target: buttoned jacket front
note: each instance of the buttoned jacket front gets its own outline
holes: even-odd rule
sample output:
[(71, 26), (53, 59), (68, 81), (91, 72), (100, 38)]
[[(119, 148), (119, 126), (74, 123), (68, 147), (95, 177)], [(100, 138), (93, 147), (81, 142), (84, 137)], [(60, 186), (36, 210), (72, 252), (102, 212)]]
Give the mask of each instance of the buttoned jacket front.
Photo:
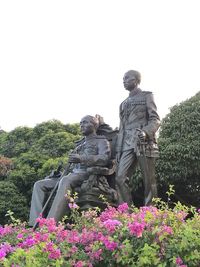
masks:
[(155, 148), (156, 142), (155, 134), (159, 127), (160, 123), (160, 119), (157, 112), (157, 108), (155, 104), (152, 92), (144, 91), (138, 88), (136, 88), (130, 93), (129, 97), (122, 102), (120, 106), (120, 125), (117, 144), (117, 150), (122, 152), (131, 149), (136, 149), (137, 144), (138, 140), (138, 129), (139, 129), (145, 132), (147, 136), (147, 143), (151, 148)]

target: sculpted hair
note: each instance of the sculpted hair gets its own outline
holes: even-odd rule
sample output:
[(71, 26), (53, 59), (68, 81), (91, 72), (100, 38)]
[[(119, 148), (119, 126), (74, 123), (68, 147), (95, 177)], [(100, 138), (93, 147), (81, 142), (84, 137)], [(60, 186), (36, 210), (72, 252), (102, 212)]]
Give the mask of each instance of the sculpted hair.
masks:
[(133, 75), (137, 80), (140, 85), (141, 80), (141, 76), (140, 72), (139, 72), (135, 70), (130, 70), (126, 72), (126, 74)]
[(85, 118), (89, 119), (89, 121), (94, 125), (95, 129), (97, 129), (99, 125), (98, 119), (96, 117), (89, 115), (87, 115), (82, 118)]

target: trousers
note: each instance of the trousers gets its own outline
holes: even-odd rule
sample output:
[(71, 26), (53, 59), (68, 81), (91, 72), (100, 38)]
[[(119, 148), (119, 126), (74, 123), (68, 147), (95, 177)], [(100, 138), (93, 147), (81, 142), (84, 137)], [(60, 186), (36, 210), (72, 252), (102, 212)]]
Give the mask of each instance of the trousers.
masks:
[[(72, 192), (74, 188), (80, 186), (85, 179), (87, 178), (87, 174), (85, 173), (71, 173), (66, 176), (62, 177), (62, 178), (59, 183), (57, 191), (51, 207), (48, 213), (47, 218), (54, 218), (56, 222), (60, 221), (65, 214), (69, 213), (69, 209), (66, 198), (65, 196), (68, 191)], [(29, 225), (32, 226), (34, 225), (36, 220), (39, 216), (43, 208), (47, 193), (51, 191), (57, 183), (58, 179), (53, 178), (53, 179), (48, 178), (46, 179), (40, 180), (35, 183), (33, 189), (31, 204), (29, 219)]]
[(121, 204), (125, 202), (129, 205), (133, 204), (132, 203), (132, 199), (131, 190), (129, 184), (129, 182), (132, 178), (136, 168), (139, 163), (143, 179), (144, 187), (144, 204), (145, 206), (153, 204), (152, 203), (152, 199), (157, 196), (157, 188), (155, 176), (155, 159), (156, 158), (143, 156), (144, 155), (137, 156), (133, 148), (129, 150), (125, 151), (122, 152), (118, 165), (117, 170), (116, 180), (116, 184), (119, 200), (119, 204)]

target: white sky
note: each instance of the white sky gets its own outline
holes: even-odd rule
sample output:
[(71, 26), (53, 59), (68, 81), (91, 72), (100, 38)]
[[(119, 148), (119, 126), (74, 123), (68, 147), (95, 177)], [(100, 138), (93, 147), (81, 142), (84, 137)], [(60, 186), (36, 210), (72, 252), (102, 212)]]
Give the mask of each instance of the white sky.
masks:
[(123, 88), (122, 79), (125, 72), (130, 69), (135, 69), (140, 71), (142, 75), (141, 89), (153, 91), (161, 119), (169, 112), (170, 107), (196, 94), (200, 89), (200, 0), (195, 0), (118, 0), (53, 0), (23, 0), (0, 0), (0, 93), (1, 97), (0, 108), (0, 127), (8, 132), (18, 126), (34, 126), (38, 123), (52, 119), (57, 119), (65, 123), (72, 123), (77, 122), (86, 114), (101, 114), (108, 123), (115, 127), (119, 125), (118, 114), (119, 105), (129, 93)]

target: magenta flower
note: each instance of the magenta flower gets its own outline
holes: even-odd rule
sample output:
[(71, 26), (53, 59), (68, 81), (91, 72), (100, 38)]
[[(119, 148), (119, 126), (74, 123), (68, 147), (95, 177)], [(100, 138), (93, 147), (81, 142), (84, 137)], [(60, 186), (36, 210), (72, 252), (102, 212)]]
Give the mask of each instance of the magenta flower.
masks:
[(6, 252), (2, 249), (0, 249), (0, 260), (4, 260), (4, 259), (6, 256)]
[(68, 205), (70, 209), (78, 209), (80, 207), (75, 203), (69, 203)]
[(18, 239), (21, 239), (25, 236), (21, 233), (19, 233), (17, 236)]
[(118, 245), (116, 242), (107, 240), (107, 241), (104, 242), (104, 246), (105, 245), (107, 249), (112, 251), (116, 249)]
[(58, 259), (62, 256), (61, 255), (60, 249), (52, 249), (49, 254), (49, 259)]
[(162, 229), (163, 231), (164, 232), (170, 235), (174, 234), (173, 233), (173, 230), (170, 226), (164, 225)]
[(94, 251), (89, 251), (87, 254), (89, 255), (90, 259), (94, 261), (94, 260), (98, 260), (99, 261), (103, 259), (101, 256), (103, 252), (103, 250), (102, 249), (98, 249)]
[(142, 234), (144, 230), (145, 226), (145, 225), (144, 223), (132, 222), (134, 223), (129, 223), (128, 226), (129, 230), (132, 235), (134, 235), (139, 238), (140, 237), (142, 237)]
[(83, 267), (84, 266), (84, 262), (80, 260), (74, 264), (74, 267)]
[(9, 226), (5, 225), (4, 227), (0, 226), (0, 236), (4, 236), (13, 232), (13, 230), (12, 226)]
[(178, 266), (182, 264), (183, 262), (181, 258), (179, 257), (176, 258), (176, 263)]
[(110, 219), (114, 219), (112, 218), (116, 217), (117, 211), (114, 207), (109, 207), (104, 211), (103, 211), (99, 217), (102, 222), (107, 220)]
[(4, 259), (8, 253), (12, 252), (14, 250), (10, 244), (8, 243), (4, 243), (0, 244), (0, 260), (4, 260)]
[(122, 213), (128, 211), (129, 207), (127, 203), (122, 203), (124, 204), (119, 205), (117, 209), (118, 211)]
[(183, 264), (183, 260), (179, 257), (176, 258), (176, 263), (178, 267), (187, 267), (187, 265)]
[(109, 219), (105, 221), (104, 220), (103, 224), (106, 229), (111, 233), (115, 231), (117, 226), (121, 226), (123, 224), (119, 221), (114, 219), (112, 220), (113, 219)]

